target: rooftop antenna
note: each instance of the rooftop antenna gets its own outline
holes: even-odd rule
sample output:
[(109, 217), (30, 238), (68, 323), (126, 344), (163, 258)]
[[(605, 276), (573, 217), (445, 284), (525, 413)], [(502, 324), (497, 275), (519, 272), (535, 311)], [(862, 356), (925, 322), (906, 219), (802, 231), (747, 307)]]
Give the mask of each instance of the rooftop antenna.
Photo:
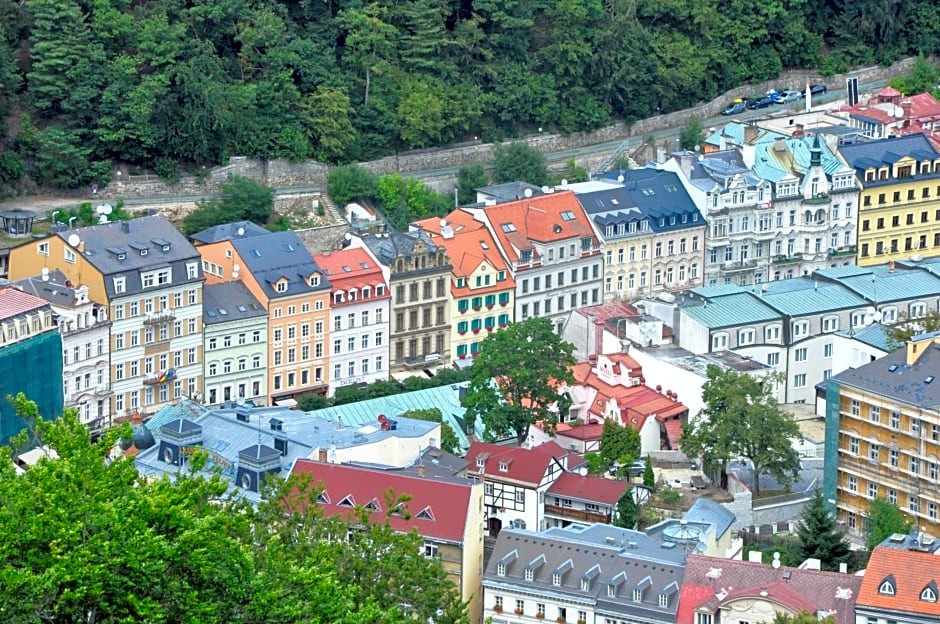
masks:
[(46, 282), (49, 281), (49, 269), (45, 267), (44, 266), (41, 273), (42, 277), (42, 281)]

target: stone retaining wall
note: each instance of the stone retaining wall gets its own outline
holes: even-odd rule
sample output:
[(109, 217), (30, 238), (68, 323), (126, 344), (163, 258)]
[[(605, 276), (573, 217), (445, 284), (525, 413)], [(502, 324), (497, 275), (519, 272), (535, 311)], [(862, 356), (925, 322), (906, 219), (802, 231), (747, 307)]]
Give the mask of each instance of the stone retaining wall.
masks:
[[(533, 147), (547, 154), (598, 144), (608, 143), (633, 137), (645, 137), (657, 131), (683, 126), (691, 117), (708, 118), (718, 115), (731, 99), (766, 91), (774, 87), (803, 89), (807, 83), (826, 84), (830, 89), (844, 88), (846, 75), (822, 76), (817, 72), (802, 70), (786, 70), (777, 79), (731, 89), (713, 100), (690, 108), (629, 123), (618, 123), (594, 131), (569, 134), (540, 134), (521, 139)], [(254, 178), (269, 186), (282, 187), (325, 184), (329, 166), (315, 161), (292, 163), (284, 159), (261, 161), (235, 156), (224, 166), (213, 168), (203, 183), (191, 176), (186, 176), (179, 183), (167, 184), (155, 176), (131, 176), (125, 171), (98, 194), (104, 197), (157, 197), (213, 194), (217, 191), (218, 183), (231, 174)], [(434, 172), (439, 169), (449, 169), (475, 163), (485, 163), (492, 160), (494, 144), (471, 142), (449, 148), (416, 150), (360, 164), (376, 174)], [(863, 84), (883, 80), (907, 72), (914, 63), (915, 58), (905, 58), (888, 67), (869, 67), (850, 72)], [(578, 159), (580, 164), (596, 160), (586, 155)]]

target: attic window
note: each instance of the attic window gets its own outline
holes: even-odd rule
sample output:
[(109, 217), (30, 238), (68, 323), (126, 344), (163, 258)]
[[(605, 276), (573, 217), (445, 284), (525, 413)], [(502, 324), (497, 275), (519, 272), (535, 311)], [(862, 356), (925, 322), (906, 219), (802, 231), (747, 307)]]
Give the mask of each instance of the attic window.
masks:
[(534, 569), (531, 567), (527, 567), (524, 574), (525, 576), (525, 580), (528, 581), (533, 581), (534, 577)]
[(282, 280), (278, 282), (277, 283), (275, 287), (275, 288), (277, 292), (286, 292), (288, 288), (288, 285), (286, 280)]
[(632, 595), (633, 602), (641, 602), (642, 598), (642, 593), (643, 593), (641, 589), (634, 589)]
[(555, 572), (552, 576), (552, 584), (555, 586), (560, 586), (561, 584), (561, 574), (557, 572)]
[(565, 221), (571, 221), (576, 219), (575, 214), (571, 211), (563, 211), (561, 214), (561, 218)]
[(374, 498), (368, 502), (364, 507), (366, 509), (370, 511), (376, 512), (381, 511), (380, 507), (376, 499)]
[(348, 507), (352, 508), (356, 506), (351, 495), (350, 495), (343, 498), (338, 504), (338, 506), (343, 507)]
[(499, 468), (500, 472), (508, 472), (509, 466), (508, 462), (502, 461), (499, 464)]
[(580, 585), (581, 591), (589, 591), (590, 587), (590, 580), (586, 578), (582, 578), (580, 582)]
[(889, 577), (882, 582), (878, 589), (879, 594), (893, 596), (896, 594), (896, 590), (893, 578)]
[(251, 249), (250, 252), (252, 256), (259, 258), (261, 257), (261, 253), (260, 250), (256, 249)]
[(935, 584), (932, 580), (922, 591), (920, 595), (920, 600), (927, 602), (933, 603), (937, 603), (937, 589)]
[(476, 460), (476, 466), (481, 469), (485, 467), (485, 458), (483, 457), (478, 457)]
[(286, 252), (290, 253), (294, 251), (294, 247), (293, 245), (289, 243), (284, 243), (283, 247)]
[(501, 562), (497, 564), (497, 576), (504, 577), (505, 577), (506, 573), (506, 564)]
[(516, 227), (511, 223), (503, 223), (500, 227), (504, 233), (509, 233), (514, 232), (516, 231)]
[(416, 514), (416, 519), (420, 519), (425, 520), (434, 521), (434, 516), (432, 511), (430, 507), (426, 507)]
[(314, 274), (309, 278), (309, 282), (310, 286), (315, 287), (320, 285), (320, 276), (316, 274)]
[(318, 503), (323, 504), (330, 504), (330, 500), (326, 492), (321, 492), (318, 496), (317, 501)]
[(659, 595), (659, 601), (658, 599), (659, 606), (664, 607), (668, 607), (669, 597), (667, 594), (663, 593)]
[(925, 384), (930, 384), (935, 378), (935, 377), (931, 375), (932, 376), (927, 376), (924, 381)]

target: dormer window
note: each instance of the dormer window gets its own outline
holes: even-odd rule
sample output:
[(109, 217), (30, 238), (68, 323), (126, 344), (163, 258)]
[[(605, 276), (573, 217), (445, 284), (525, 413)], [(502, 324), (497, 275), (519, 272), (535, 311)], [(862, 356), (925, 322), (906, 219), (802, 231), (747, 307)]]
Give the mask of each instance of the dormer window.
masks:
[(282, 280), (277, 282), (275, 286), (275, 291), (281, 293), (286, 292), (288, 288), (288, 284), (286, 280)]
[(525, 263), (531, 262), (532, 258), (532, 250), (522, 250), (520, 254), (520, 262)]
[(320, 285), (320, 275), (316, 274), (315, 274), (310, 277), (309, 281), (309, 285), (312, 287), (316, 287)]
[(920, 594), (920, 600), (931, 603), (936, 603), (938, 598), (938, 593), (936, 583), (932, 581), (925, 587), (924, 587)]
[(660, 607), (668, 607), (669, 598), (667, 594), (664, 593), (659, 595), (658, 603)]
[(882, 595), (893, 596), (896, 594), (896, 589), (895, 582), (893, 576), (889, 576), (889, 577), (883, 580), (879, 587), (878, 593)]
[(528, 566), (525, 570), (524, 574), (526, 582), (527, 581), (533, 581), (534, 577), (534, 569)]
[(590, 582), (587, 578), (582, 578), (580, 582), (580, 585), (581, 591), (589, 591), (590, 587)]
[(504, 577), (506, 576), (506, 564), (501, 562), (497, 564), (497, 576)]
[(479, 456), (476, 460), (476, 467), (482, 470), (485, 466), (485, 458)]
[(508, 472), (509, 466), (508, 462), (502, 461), (499, 464), (499, 468), (500, 472)]
[(633, 602), (640, 602), (642, 599), (642, 590), (638, 589), (634, 589), (633, 591), (632, 598)]

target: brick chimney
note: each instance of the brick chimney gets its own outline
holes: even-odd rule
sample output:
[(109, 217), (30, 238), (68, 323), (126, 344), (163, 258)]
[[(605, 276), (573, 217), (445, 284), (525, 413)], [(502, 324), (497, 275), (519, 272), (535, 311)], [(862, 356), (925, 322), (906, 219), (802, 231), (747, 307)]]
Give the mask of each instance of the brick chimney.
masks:
[(328, 458), (328, 454), (326, 449), (320, 449), (318, 453), (318, 461), (323, 463), (327, 463)]

